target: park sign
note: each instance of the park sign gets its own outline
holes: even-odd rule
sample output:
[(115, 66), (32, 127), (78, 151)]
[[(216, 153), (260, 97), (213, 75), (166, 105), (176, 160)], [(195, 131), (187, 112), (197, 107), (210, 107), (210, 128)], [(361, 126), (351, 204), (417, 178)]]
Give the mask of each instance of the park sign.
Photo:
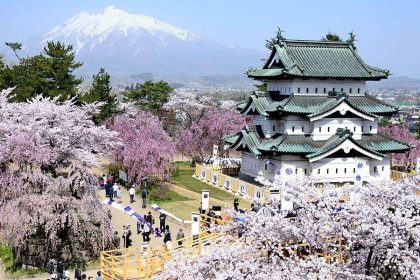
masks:
[(120, 169), (119, 172), (119, 178), (125, 182), (128, 182), (128, 175), (126, 171)]

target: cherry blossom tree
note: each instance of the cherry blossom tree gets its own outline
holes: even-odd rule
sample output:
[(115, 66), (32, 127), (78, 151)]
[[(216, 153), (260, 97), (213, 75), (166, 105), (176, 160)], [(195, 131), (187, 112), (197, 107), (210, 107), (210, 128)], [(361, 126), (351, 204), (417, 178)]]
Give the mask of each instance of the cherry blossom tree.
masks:
[[(195, 258), (190, 257), (182, 251), (169, 262), (163, 274), (159, 275), (156, 279), (267, 279), (274, 276), (283, 279), (416, 279), (420, 265), (420, 208), (420, 177), (416, 176), (383, 186), (360, 186), (346, 185), (340, 188), (327, 184), (323, 185), (315, 184), (307, 179), (297, 179), (292, 182), (277, 182), (276, 187), (281, 190), (285, 199), (293, 201), (293, 211), (286, 211), (281, 201), (272, 200), (269, 204), (263, 206), (256, 212), (238, 213), (231, 210), (226, 211), (234, 221), (212, 229), (225, 232), (225, 237), (218, 243), (206, 247), (203, 256)], [(239, 231), (243, 233), (242, 244), (238, 246), (232, 246), (231, 238)]]
[(409, 143), (414, 147), (409, 151), (405, 153), (392, 154), (393, 163), (400, 165), (406, 166), (408, 164), (416, 162), (416, 158), (420, 156), (420, 140), (415, 137), (415, 135), (411, 134), (407, 126), (393, 125), (387, 125), (389, 126), (379, 127), (379, 132), (392, 137), (396, 139), (404, 142)]
[(117, 145), (112, 152), (112, 159), (121, 164), (128, 170), (128, 174), (132, 182), (140, 182), (142, 176), (150, 176), (154, 179), (164, 179), (170, 176), (172, 168), (172, 159), (175, 152), (175, 147), (171, 139), (163, 129), (161, 123), (158, 118), (145, 111), (139, 111), (131, 115), (122, 115), (115, 118), (114, 123), (110, 128), (117, 132), (121, 140), (121, 145)]
[[(109, 151), (117, 135), (104, 127), (97, 127), (91, 120), (91, 115), (98, 112), (101, 104), (95, 103), (84, 106), (75, 106), (72, 100), (61, 103), (56, 99), (37, 97), (27, 103), (8, 103), (8, 97), (13, 93), (10, 89), (0, 92), (0, 217), (0, 238), (15, 249), (17, 261), (36, 266), (44, 266), (50, 257), (62, 257), (67, 263), (79, 259), (92, 259), (97, 257), (101, 248), (110, 248), (114, 239), (109, 215), (100, 203), (95, 190), (95, 181), (90, 168), (100, 163), (99, 156), (104, 155)], [(44, 250), (40, 256), (31, 260), (19, 258), (28, 254), (28, 243), (31, 239), (42, 243)]]
[(202, 117), (192, 123), (188, 128), (181, 130), (180, 134), (177, 140), (177, 149), (182, 153), (189, 156), (203, 156), (211, 154), (214, 145), (219, 145), (219, 151), (223, 151), (223, 142), (222, 137), (240, 130), (245, 125), (245, 121), (242, 115), (230, 110), (226, 110), (218, 108), (210, 108), (203, 111)]

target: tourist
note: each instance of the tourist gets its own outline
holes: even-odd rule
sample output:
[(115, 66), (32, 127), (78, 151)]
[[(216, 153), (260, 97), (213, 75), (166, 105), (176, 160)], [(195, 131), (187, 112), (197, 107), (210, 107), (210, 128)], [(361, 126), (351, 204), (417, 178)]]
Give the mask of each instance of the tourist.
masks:
[(114, 234), (114, 244), (115, 248), (119, 248), (120, 246), (120, 238), (118, 236), (118, 231), (115, 231)]
[(152, 215), (151, 212), (148, 212), (148, 214), (146, 218), (146, 220), (150, 225), (151, 227), (154, 223), (154, 220)]
[(150, 238), (151, 230), (149, 226), (149, 225), (146, 224), (144, 228), (143, 235), (143, 242), (150, 242), (151, 239)]
[(146, 188), (143, 188), (142, 193), (142, 208), (146, 208), (147, 193)]
[(82, 273), (80, 267), (80, 266), (81, 265), (77, 264), (75, 272), (75, 276), (74, 276), (76, 280), (81, 280), (82, 278)]
[(185, 238), (185, 237), (184, 233), (181, 227), (178, 232), (176, 237), (178, 242), (178, 246), (181, 246), (183, 242), (183, 240), (181, 240)]
[(168, 241), (172, 241), (171, 236), (169, 225), (167, 225), (165, 226), (164, 237), (164, 241), (165, 245)]
[(233, 206), (234, 204), (234, 209), (237, 213), (239, 210), (239, 200), (240, 199), (236, 198), (234, 200)]
[(117, 195), (119, 187), (118, 184), (115, 183), (112, 188), (113, 188), (113, 194), (114, 198), (117, 198)]
[(134, 197), (135, 193), (134, 184), (129, 190), (130, 199), (130, 203), (133, 203), (134, 201)]
[(62, 265), (60, 258), (57, 263), (57, 277), (58, 279), (62, 279), (64, 275), (63, 263)]
[(165, 229), (166, 219), (166, 214), (162, 213), (161, 212), (159, 216), (160, 224), (160, 230), (162, 233)]
[(131, 235), (132, 235), (131, 231), (131, 227), (130, 224), (127, 224), (127, 225), (126, 229), (127, 227), (126, 242), (126, 248), (130, 247), (132, 244)]
[(122, 202), (122, 188), (120, 187), (118, 187), (117, 192), (117, 201), (120, 205)]
[(137, 219), (136, 225), (137, 227), (137, 234), (140, 234), (141, 230), (142, 223), (141, 223), (140, 219)]
[(104, 182), (102, 178), (100, 178), (98, 182), (99, 185), (102, 190), (105, 186)]
[(95, 280), (101, 280), (101, 271), (98, 271), (97, 274), (97, 276)]
[(52, 258), (50, 261), (49, 268), (49, 272), (50, 274), (54, 274), (55, 270), (54, 260)]
[(143, 221), (142, 222), (143, 225), (142, 230), (144, 227), (145, 223), (147, 223), (147, 215), (144, 215), (143, 217)]
[(127, 229), (125, 225), (123, 225), (123, 235), (122, 233), (123, 245), (125, 249), (126, 247), (126, 241)]

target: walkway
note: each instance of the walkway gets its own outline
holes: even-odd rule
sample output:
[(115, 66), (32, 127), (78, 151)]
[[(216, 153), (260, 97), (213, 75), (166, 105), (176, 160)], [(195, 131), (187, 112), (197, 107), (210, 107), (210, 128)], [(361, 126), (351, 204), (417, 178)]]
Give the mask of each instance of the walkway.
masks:
[[(134, 219), (124, 212), (109, 206), (105, 206), (109, 209), (112, 216), (111, 220), (114, 227), (117, 232), (119, 237), (121, 237), (123, 230), (123, 226), (128, 224), (131, 226), (132, 234), (132, 247), (140, 248), (142, 242), (143, 242), (141, 234), (137, 234), (136, 227), (136, 220)], [(147, 215), (150, 210), (153, 216), (155, 221), (154, 228), (159, 227), (159, 213), (153, 210), (151, 207), (141, 208), (141, 198), (136, 195), (135, 198), (135, 202), (131, 204), (129, 202), (129, 195), (128, 190), (123, 188), (122, 193), (122, 204), (125, 206), (131, 206), (134, 211), (142, 215)], [(182, 228), (186, 236), (190, 234), (190, 226), (181, 224), (175, 221), (171, 218), (167, 218), (166, 223), (170, 228), (172, 240), (176, 239), (176, 235), (179, 229)], [(150, 245), (154, 247), (156, 246), (163, 245), (163, 237), (155, 237), (154, 234), (151, 234), (151, 240)], [(106, 198), (104, 190), (99, 190), (98, 193), (99, 196), (102, 201)], [(121, 248), (123, 247), (123, 243), (121, 238)]]

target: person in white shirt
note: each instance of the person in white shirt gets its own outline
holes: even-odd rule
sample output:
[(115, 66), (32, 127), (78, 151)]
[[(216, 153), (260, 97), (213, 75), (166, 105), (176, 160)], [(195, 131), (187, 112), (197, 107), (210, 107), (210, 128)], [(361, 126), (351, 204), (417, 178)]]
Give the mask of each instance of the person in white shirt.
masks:
[(114, 182), (113, 189), (113, 194), (114, 198), (117, 198), (117, 194), (119, 187), (116, 182), (115, 184)]
[(130, 199), (130, 203), (133, 203), (134, 201), (134, 197), (135, 193), (134, 184), (129, 190)]

